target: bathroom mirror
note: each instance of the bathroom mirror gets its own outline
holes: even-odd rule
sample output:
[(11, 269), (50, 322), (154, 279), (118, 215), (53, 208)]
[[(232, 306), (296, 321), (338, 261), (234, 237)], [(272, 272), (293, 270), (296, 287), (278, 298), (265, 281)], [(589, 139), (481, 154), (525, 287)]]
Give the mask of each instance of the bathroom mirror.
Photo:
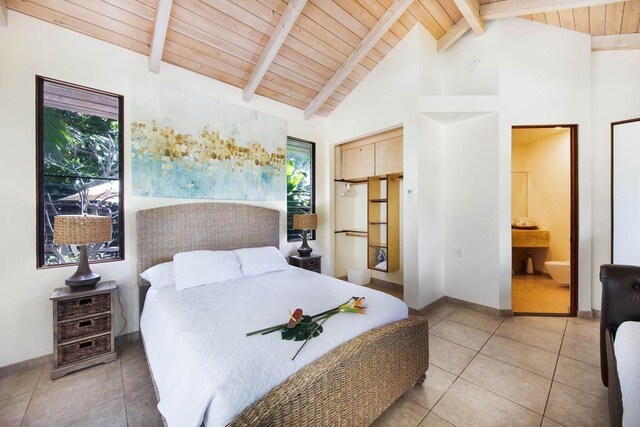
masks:
[(511, 180), (512, 186), (511, 190), (512, 200), (512, 211), (511, 218), (517, 218), (528, 217), (528, 172), (512, 172)]
[(612, 180), (611, 184), (612, 254), (612, 263), (619, 264), (640, 265), (640, 215), (640, 118), (621, 122), (612, 123)]

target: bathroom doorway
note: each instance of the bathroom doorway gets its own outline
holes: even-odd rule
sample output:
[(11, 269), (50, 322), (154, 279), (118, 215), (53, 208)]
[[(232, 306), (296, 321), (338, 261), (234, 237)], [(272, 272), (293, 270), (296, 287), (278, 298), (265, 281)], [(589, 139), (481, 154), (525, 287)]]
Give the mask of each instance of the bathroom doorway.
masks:
[(513, 126), (512, 131), (512, 171), (511, 176), (512, 192), (511, 196), (512, 222), (512, 307), (514, 315), (573, 316), (577, 315), (578, 261), (578, 170), (577, 125), (545, 125), (541, 126)]

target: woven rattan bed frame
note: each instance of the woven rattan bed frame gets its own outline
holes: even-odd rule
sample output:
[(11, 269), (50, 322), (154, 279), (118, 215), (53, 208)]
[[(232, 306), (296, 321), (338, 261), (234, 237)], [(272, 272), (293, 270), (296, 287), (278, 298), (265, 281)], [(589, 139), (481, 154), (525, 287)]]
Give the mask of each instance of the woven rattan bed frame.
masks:
[[(424, 381), (424, 374), (428, 367), (428, 323), (425, 318), (411, 317), (369, 331), (333, 350), (296, 373), (261, 398), (232, 421), (231, 426), (367, 426), (414, 383)], [(222, 250), (270, 245), (279, 247), (279, 211), (249, 205), (221, 203), (195, 203), (144, 210), (137, 213), (137, 231), (138, 273), (158, 263), (169, 261), (177, 252), (201, 249)], [(148, 283), (139, 278), (140, 295), (142, 308)]]

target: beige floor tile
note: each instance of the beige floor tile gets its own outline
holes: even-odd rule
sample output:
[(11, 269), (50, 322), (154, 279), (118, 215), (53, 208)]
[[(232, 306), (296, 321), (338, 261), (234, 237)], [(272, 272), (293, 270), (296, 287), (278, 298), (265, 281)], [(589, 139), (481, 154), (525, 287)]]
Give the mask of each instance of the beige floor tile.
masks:
[(115, 370), (120, 371), (121, 364), (121, 360), (119, 359), (112, 362), (97, 365), (70, 373), (60, 378), (53, 380), (51, 378), (51, 372), (53, 368), (52, 362), (46, 363), (40, 376), (35, 390), (49, 387), (53, 384), (62, 383), (80, 378), (86, 376), (94, 376), (103, 374), (106, 372), (110, 372)]
[(569, 317), (569, 322), (583, 325), (595, 328), (600, 328), (600, 323), (601, 319), (593, 317), (594, 318), (585, 318), (571, 317), (570, 319)]
[(122, 368), (122, 372), (125, 394), (137, 389), (152, 386), (152, 381), (147, 362), (146, 357), (138, 357), (123, 364)]
[(493, 335), (486, 345), (482, 348), (481, 353), (514, 365), (534, 373), (552, 379), (558, 354), (497, 335)]
[(540, 426), (542, 416), (465, 380), (459, 377), (435, 406), (433, 412), (456, 426), (475, 426), (479, 427), (512, 426)]
[(443, 339), (433, 335), (429, 335), (429, 359), (430, 365), (436, 366), (456, 375), (460, 374), (476, 354), (476, 352), (449, 341)]
[(599, 345), (579, 340), (565, 336), (562, 343), (560, 354), (564, 356), (582, 361), (596, 366), (600, 366), (600, 350)]
[(546, 330), (552, 332), (563, 334), (567, 323), (567, 319), (562, 317), (545, 317), (523, 316), (514, 316), (513, 319), (514, 322)]
[(543, 276), (531, 276), (520, 275), (512, 277), (512, 308), (514, 312), (543, 313), (568, 313), (570, 300), (570, 291), (568, 286), (564, 286), (554, 281)]
[(157, 408), (157, 402), (154, 390), (152, 386), (148, 386), (143, 388), (139, 388), (125, 394), (125, 402), (129, 426), (163, 427), (162, 417)]
[(609, 425), (608, 405), (607, 401), (559, 383), (555, 381), (552, 386), (546, 411), (545, 416), (568, 427), (576, 426), (585, 427), (603, 427)]
[(565, 334), (566, 336), (580, 340), (589, 342), (595, 344), (599, 344), (600, 340), (600, 332), (599, 328), (595, 328), (577, 323), (572, 322), (567, 325)]
[(485, 343), (490, 338), (491, 333), (466, 325), (457, 322), (451, 321), (446, 318), (441, 321), (430, 330), (430, 335), (435, 335), (476, 351), (480, 350)]
[(570, 358), (564, 356), (560, 356), (558, 362), (554, 378), (554, 381), (564, 384), (601, 398), (608, 399), (608, 389), (602, 384), (600, 368), (594, 365)]
[(564, 427), (562, 424), (558, 423), (557, 422), (545, 417), (544, 416), (543, 421), (541, 427)]
[(434, 413), (430, 412), (424, 420), (420, 423), (418, 427), (455, 427), (455, 426)]
[(122, 396), (100, 406), (62, 420), (52, 425), (52, 427), (126, 427), (127, 423), (124, 400)]
[(7, 427), (20, 426), (23, 417), (31, 398), (32, 392), (29, 392), (0, 401), (0, 426)]
[(461, 307), (460, 306), (445, 302), (443, 302), (428, 310), (423, 314), (428, 318), (430, 322), (434, 324), (438, 322), (453, 312)]
[(460, 377), (481, 387), (543, 415), (544, 409), (551, 384), (551, 380), (512, 365), (479, 353), (462, 373)]
[(123, 386), (121, 366), (119, 360), (108, 364), (91, 368), (84, 370), (82, 374), (66, 376), (39, 386), (34, 393), (23, 422), (25, 426), (36, 425), (41, 425), (45, 419), (48, 423), (56, 422), (68, 417), (97, 407), (107, 402), (123, 395)]
[(427, 414), (428, 410), (410, 399), (402, 396), (391, 405), (386, 411), (371, 424), (372, 427), (415, 427), (422, 421)]
[(505, 319), (496, 332), (496, 334), (502, 336), (549, 351), (557, 352), (560, 347), (562, 340), (562, 335), (537, 328), (517, 323), (512, 319)]
[(499, 327), (503, 320), (504, 319), (498, 317), (465, 308), (460, 308), (446, 317), (446, 320), (451, 320), (492, 333)]
[(432, 409), (433, 407), (455, 380), (456, 376), (434, 365), (431, 365), (426, 373), (427, 377), (423, 385), (415, 385), (404, 393), (405, 396), (413, 400), (428, 409)]
[(15, 396), (21, 395), (34, 390), (43, 369), (42, 365), (24, 369), (0, 377), (0, 400), (2, 400)]
[(119, 348), (119, 356), (122, 364), (124, 365), (129, 361), (145, 355), (143, 345), (141, 340), (137, 340), (135, 341), (129, 342), (122, 344)]

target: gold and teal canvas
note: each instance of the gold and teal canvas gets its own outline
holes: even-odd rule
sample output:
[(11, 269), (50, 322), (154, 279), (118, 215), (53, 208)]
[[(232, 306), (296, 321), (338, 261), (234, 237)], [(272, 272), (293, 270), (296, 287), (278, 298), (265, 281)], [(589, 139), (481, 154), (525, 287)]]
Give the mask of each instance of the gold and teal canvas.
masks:
[(132, 81), (132, 115), (131, 130), (132, 152), (132, 195), (148, 197), (199, 198), (209, 199), (279, 201), (286, 199), (286, 124), (284, 120), (259, 112), (221, 101), (193, 92), (135, 77)]

